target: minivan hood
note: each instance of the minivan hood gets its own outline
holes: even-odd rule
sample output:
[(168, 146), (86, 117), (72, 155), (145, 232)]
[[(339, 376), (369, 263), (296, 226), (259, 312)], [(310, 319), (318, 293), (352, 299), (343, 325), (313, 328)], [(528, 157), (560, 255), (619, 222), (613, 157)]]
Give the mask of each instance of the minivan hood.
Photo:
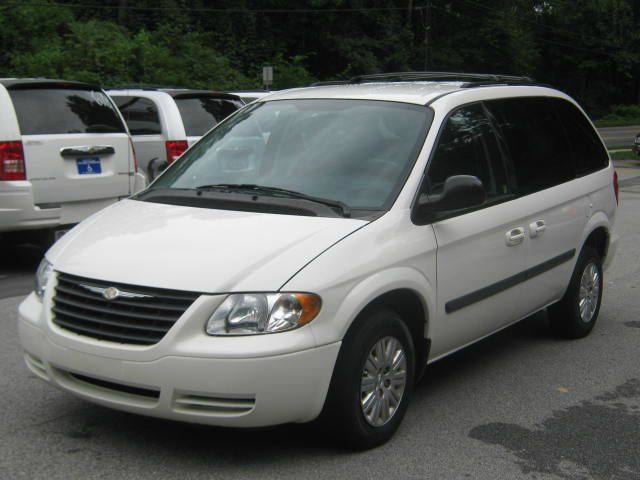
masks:
[(55, 270), (88, 278), (128, 284), (209, 293), (220, 293), (236, 291), (276, 291), (310, 261), (329, 247), (368, 222), (356, 219), (298, 216), (208, 209), (124, 200), (87, 219), (59, 240), (46, 255)]

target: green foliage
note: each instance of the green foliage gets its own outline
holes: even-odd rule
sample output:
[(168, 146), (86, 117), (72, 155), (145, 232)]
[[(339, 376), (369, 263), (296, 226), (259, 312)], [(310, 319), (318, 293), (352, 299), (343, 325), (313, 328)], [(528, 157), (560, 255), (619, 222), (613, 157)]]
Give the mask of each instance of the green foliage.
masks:
[[(410, 70), (436, 70), (530, 75), (542, 82), (559, 87), (578, 99), (593, 116), (603, 116), (612, 104), (637, 104), (640, 99), (640, 7), (638, 0), (435, 0), (302, 0), (218, 0), (214, 3), (203, 0), (84, 0), (82, 9), (75, 0), (27, 0), (22, 4), (0, 5), (0, 23), (11, 28), (0, 29), (0, 76), (43, 76), (92, 81), (107, 85), (129, 83), (164, 84), (198, 88), (233, 89), (261, 87), (261, 66), (274, 65), (274, 89), (301, 86), (317, 80), (339, 79), (366, 73)], [(608, 121), (622, 121), (628, 117), (614, 111)], [(129, 9), (117, 8), (128, 3)]]
[(633, 152), (630, 150), (619, 150), (615, 151), (610, 151), (609, 154), (612, 160), (638, 160), (638, 155)]
[(611, 112), (595, 121), (596, 125), (600, 127), (613, 126), (636, 125), (640, 125), (640, 105), (617, 105), (611, 108)]

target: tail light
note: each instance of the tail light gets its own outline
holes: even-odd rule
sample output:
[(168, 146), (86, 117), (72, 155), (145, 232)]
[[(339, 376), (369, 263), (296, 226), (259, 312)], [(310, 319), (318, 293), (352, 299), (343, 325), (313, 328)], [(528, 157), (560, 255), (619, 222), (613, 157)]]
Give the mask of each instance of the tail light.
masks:
[(21, 180), (26, 180), (26, 173), (22, 141), (9, 141), (7, 142), (0, 142), (0, 181)]
[(167, 159), (168, 164), (172, 164), (175, 161), (187, 150), (188, 146), (187, 141), (166, 141), (166, 145)]
[(616, 200), (617, 204), (619, 204), (619, 189), (618, 176), (617, 172), (614, 171), (613, 180), (613, 184)]
[(129, 137), (129, 142), (131, 147), (131, 151), (133, 156), (134, 168), (134, 172), (137, 173), (138, 171), (138, 165), (136, 153), (134, 145), (132, 141), (131, 137)]

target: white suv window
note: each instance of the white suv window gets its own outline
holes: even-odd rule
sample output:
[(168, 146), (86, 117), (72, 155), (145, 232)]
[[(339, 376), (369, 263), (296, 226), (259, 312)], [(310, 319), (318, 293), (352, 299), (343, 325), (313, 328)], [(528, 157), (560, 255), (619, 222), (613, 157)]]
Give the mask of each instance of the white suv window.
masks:
[(100, 91), (65, 88), (14, 88), (9, 91), (15, 109), (22, 134), (28, 135), (83, 133), (125, 133), (125, 128), (120, 118), (108, 97)]
[(162, 131), (157, 108), (154, 102), (146, 98), (130, 96), (111, 96), (125, 119), (130, 131), (131, 135), (154, 135), (161, 134)]

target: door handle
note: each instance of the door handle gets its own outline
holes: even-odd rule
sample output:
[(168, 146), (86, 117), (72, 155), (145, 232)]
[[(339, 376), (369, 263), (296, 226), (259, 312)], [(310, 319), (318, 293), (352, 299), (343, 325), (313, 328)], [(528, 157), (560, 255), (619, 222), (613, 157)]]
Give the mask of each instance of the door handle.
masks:
[(533, 222), (529, 225), (529, 229), (530, 237), (532, 238), (537, 237), (542, 235), (546, 229), (546, 225), (544, 221), (545, 220), (540, 220)]
[(524, 241), (525, 237), (525, 231), (523, 227), (518, 227), (511, 230), (506, 233), (506, 242), (507, 246), (515, 246), (520, 244)]
[(74, 157), (90, 155), (110, 155), (115, 153), (114, 147), (107, 145), (98, 145), (94, 146), (77, 146), (62, 148), (60, 150), (60, 155), (63, 157)]

